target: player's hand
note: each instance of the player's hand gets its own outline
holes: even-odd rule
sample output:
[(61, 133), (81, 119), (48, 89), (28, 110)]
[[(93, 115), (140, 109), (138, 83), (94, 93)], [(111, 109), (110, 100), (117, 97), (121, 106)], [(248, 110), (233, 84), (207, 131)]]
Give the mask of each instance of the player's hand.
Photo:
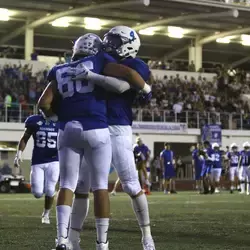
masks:
[(19, 150), (19, 152), (18, 150), (14, 160), (14, 166), (16, 167), (20, 167), (20, 163), (22, 162), (22, 151)]
[(152, 98), (152, 93), (150, 90), (150, 92), (146, 94), (147, 93), (144, 93), (140, 92), (138, 99), (138, 100), (141, 105), (145, 105), (149, 103)]
[(81, 64), (79, 65), (82, 67), (78, 68), (74, 68), (75, 72), (74, 73), (74, 77), (73, 75), (72, 80), (89, 80), (90, 71), (85, 65)]

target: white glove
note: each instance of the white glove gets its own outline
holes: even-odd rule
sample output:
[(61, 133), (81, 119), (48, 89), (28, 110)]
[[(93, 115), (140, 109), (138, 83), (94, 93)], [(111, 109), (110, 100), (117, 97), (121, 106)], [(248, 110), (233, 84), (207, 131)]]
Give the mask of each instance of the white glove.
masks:
[(80, 64), (80, 68), (71, 68), (69, 72), (68, 73), (73, 75), (72, 80), (90, 80), (92, 74), (93, 74), (84, 64)]
[(16, 167), (20, 167), (20, 163), (22, 162), (22, 151), (20, 150), (18, 151), (17, 151), (14, 161), (14, 166)]

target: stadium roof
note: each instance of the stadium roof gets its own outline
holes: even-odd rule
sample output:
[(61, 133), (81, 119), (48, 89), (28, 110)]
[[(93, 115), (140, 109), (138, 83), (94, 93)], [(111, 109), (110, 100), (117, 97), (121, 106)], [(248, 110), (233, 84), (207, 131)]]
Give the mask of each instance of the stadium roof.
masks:
[[(161, 58), (165, 55), (168, 59), (175, 58), (188, 59), (188, 53), (187, 47), (197, 36), (204, 42), (203, 47), (203, 61), (231, 63), (240, 60), (248, 55), (250, 48), (250, 38), (240, 36), (243, 34), (250, 34), (250, 7), (238, 5), (230, 5), (214, 0), (151, 0), (150, 6), (145, 6), (139, 1), (131, 1), (77, 0), (8, 0), (0, 4), (0, 8), (8, 9), (9, 19), (4, 17), (6, 10), (0, 10), (0, 19), (10, 20), (6, 21), (0, 21), (0, 46), (7, 45), (16, 46), (21, 48), (24, 47), (24, 41), (25, 25), (30, 24), (34, 29), (34, 44), (36, 49), (41, 53), (51, 51), (57, 54), (72, 48), (72, 42), (79, 36), (87, 32), (93, 32), (102, 36), (112, 27), (116, 25), (126, 25), (136, 28), (139, 32), (149, 35), (140, 35), (142, 43), (140, 51), (140, 56), (146, 58)], [(58, 27), (52, 26), (52, 21), (58, 20), (54, 25), (69, 26), (67, 27)], [(240, 15), (236, 18), (237, 12), (233, 11), (237, 7)], [(220, 40), (224, 44), (215, 42), (216, 38)], [(184, 37), (182, 38), (174, 38), (169, 36)], [(244, 45), (241, 44), (243, 38)]]

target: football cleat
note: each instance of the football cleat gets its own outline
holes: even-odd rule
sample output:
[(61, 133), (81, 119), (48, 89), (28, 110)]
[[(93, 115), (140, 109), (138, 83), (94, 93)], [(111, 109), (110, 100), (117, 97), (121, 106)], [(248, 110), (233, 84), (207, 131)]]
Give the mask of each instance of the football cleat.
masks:
[(98, 243), (97, 241), (96, 246), (96, 250), (109, 250), (109, 242), (103, 243)]
[(57, 244), (56, 242), (56, 250), (73, 250), (73, 246), (71, 242), (70, 242), (68, 238), (66, 238), (60, 237), (57, 241), (56, 239)]
[(155, 246), (154, 242), (152, 237), (148, 238), (143, 238), (142, 241), (143, 250), (154, 250), (156, 249)]
[(41, 220), (42, 224), (50, 224), (50, 219), (48, 215), (42, 215), (42, 219)]
[(115, 196), (116, 196), (116, 191), (112, 191), (110, 194), (110, 195)]

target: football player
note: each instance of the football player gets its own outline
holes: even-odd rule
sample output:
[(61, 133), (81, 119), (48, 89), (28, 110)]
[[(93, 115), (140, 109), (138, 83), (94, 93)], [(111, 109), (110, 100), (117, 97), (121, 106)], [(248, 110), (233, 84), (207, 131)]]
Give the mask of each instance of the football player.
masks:
[(211, 192), (220, 193), (219, 187), (222, 170), (222, 155), (219, 149), (220, 149), (220, 147), (218, 143), (213, 143), (212, 146), (212, 150), (211, 155), (212, 161), (211, 178)]
[[(250, 153), (249, 149), (250, 147), (250, 143), (248, 142), (244, 142), (242, 146), (243, 146), (243, 150), (240, 153), (240, 157), (238, 165), (239, 177), (240, 182), (241, 190), (240, 194), (244, 194), (245, 192), (245, 186), (247, 183), (247, 168), (249, 167), (250, 163)], [(247, 193), (245, 194), (249, 195), (249, 191), (247, 188)], [(248, 185), (247, 186), (248, 188)]]
[(175, 186), (175, 181), (174, 179), (176, 178), (175, 163), (173, 151), (170, 149), (170, 145), (167, 143), (164, 144), (164, 149), (160, 154), (160, 159), (161, 165), (164, 175), (164, 193), (167, 194), (172, 193), (176, 193)]
[[(136, 160), (136, 165), (139, 175), (139, 179), (142, 187), (145, 187), (146, 192), (144, 193), (149, 194), (149, 190), (148, 189), (151, 185), (151, 183), (149, 181), (150, 167), (148, 170), (147, 165), (148, 161), (149, 163), (150, 155), (150, 151), (147, 146), (143, 143), (140, 137), (139, 136), (136, 140), (136, 144), (134, 146), (134, 153)], [(148, 171), (149, 169), (149, 173), (148, 175)]]
[(204, 160), (201, 160), (199, 156), (200, 156), (199, 153), (201, 149), (201, 146), (198, 142), (196, 149), (193, 150), (192, 155), (192, 162), (193, 170), (195, 177), (196, 184), (196, 188), (201, 194), (202, 188), (202, 182), (201, 173), (203, 165)]
[(236, 143), (232, 143), (230, 146), (231, 151), (227, 152), (225, 158), (228, 159), (230, 184), (230, 193), (232, 194), (233, 192), (236, 188), (236, 184), (235, 180), (238, 175), (238, 167), (240, 155), (240, 152), (238, 151), (238, 147)]
[[(38, 105), (46, 117), (50, 118), (55, 116), (51, 109), (51, 105), (53, 98), (59, 94), (62, 98), (58, 112), (58, 118), (60, 122), (60, 129), (58, 141), (59, 147), (60, 171), (60, 189), (57, 202), (57, 231), (58, 239), (56, 248), (57, 250), (74, 248), (69, 240), (67, 230), (69, 223), (73, 194), (76, 189), (83, 152), (90, 171), (91, 181), (91, 185), (94, 195), (94, 211), (96, 219), (97, 240), (96, 249), (108, 249), (108, 244), (107, 235), (109, 224), (109, 213), (108, 178), (111, 160), (111, 147), (106, 110), (106, 91), (95, 84), (109, 85), (112, 79), (103, 75), (100, 82), (99, 73), (110, 75), (112, 71), (116, 77), (123, 78), (136, 85), (140, 83), (141, 88), (145, 90), (145, 82), (136, 71), (119, 64), (110, 56), (102, 52), (98, 52), (101, 46), (101, 41), (99, 37), (93, 34), (86, 34), (78, 39), (75, 44), (73, 50), (73, 63), (55, 66), (50, 72), (48, 78), (50, 82), (39, 100)], [(88, 76), (92, 75), (96, 76), (95, 80), (79, 80), (75, 78), (80, 69), (88, 69)], [(121, 80), (113, 79), (117, 82), (116, 86), (121, 87)], [(78, 200), (77, 194), (75, 201)]]
[(212, 150), (209, 142), (208, 141), (204, 141), (203, 146), (203, 150), (200, 150), (199, 154), (200, 159), (203, 163), (204, 160), (203, 167), (201, 172), (201, 176), (203, 180), (203, 184), (204, 194), (208, 194), (209, 193), (209, 189), (211, 182), (210, 178), (212, 165), (212, 160), (211, 156)]
[(25, 131), (18, 144), (17, 152), (16, 156), (14, 160), (14, 166), (19, 167), (22, 160), (22, 154), (25, 149), (29, 139), (32, 135), (34, 143), (31, 164), (30, 180), (31, 184), (31, 191), (35, 198), (41, 198), (45, 193), (44, 211), (42, 215), (42, 224), (50, 224), (50, 220), (49, 218), (50, 212), (53, 202), (56, 189), (56, 185), (58, 181), (59, 177), (59, 165), (57, 147), (58, 123), (51, 121), (46, 121), (42, 115), (32, 115), (26, 119), (25, 124)]
[[(132, 111), (132, 105), (137, 94), (137, 90), (131, 89), (121, 94), (116, 94), (110, 93), (107, 100), (109, 132), (110, 131), (112, 147), (112, 165), (115, 167), (119, 177), (124, 191), (131, 197), (133, 208), (142, 232), (142, 241), (143, 249), (148, 250), (154, 250), (155, 248), (153, 239), (151, 233), (149, 214), (147, 199), (140, 186), (134, 160), (132, 140), (132, 127), (131, 127), (133, 118)], [(140, 46), (140, 38), (134, 30), (125, 26), (118, 26), (111, 29), (104, 37), (104, 45), (105, 51), (111, 55), (121, 64), (129, 67), (135, 70), (141, 75), (145, 82), (150, 78), (150, 72), (148, 66), (142, 61), (136, 57)], [(104, 76), (96, 76), (87, 69), (84, 69), (82, 73), (75, 79), (82, 79), (82, 78), (94, 80), (100, 79)], [(149, 99), (151, 95), (151, 87), (145, 84), (143, 88), (145, 95), (143, 96), (145, 99)], [(76, 219), (72, 218), (72, 221), (79, 220), (76, 215)], [(116, 76), (114, 70), (112, 76)], [(77, 205), (75, 202), (73, 206)]]

